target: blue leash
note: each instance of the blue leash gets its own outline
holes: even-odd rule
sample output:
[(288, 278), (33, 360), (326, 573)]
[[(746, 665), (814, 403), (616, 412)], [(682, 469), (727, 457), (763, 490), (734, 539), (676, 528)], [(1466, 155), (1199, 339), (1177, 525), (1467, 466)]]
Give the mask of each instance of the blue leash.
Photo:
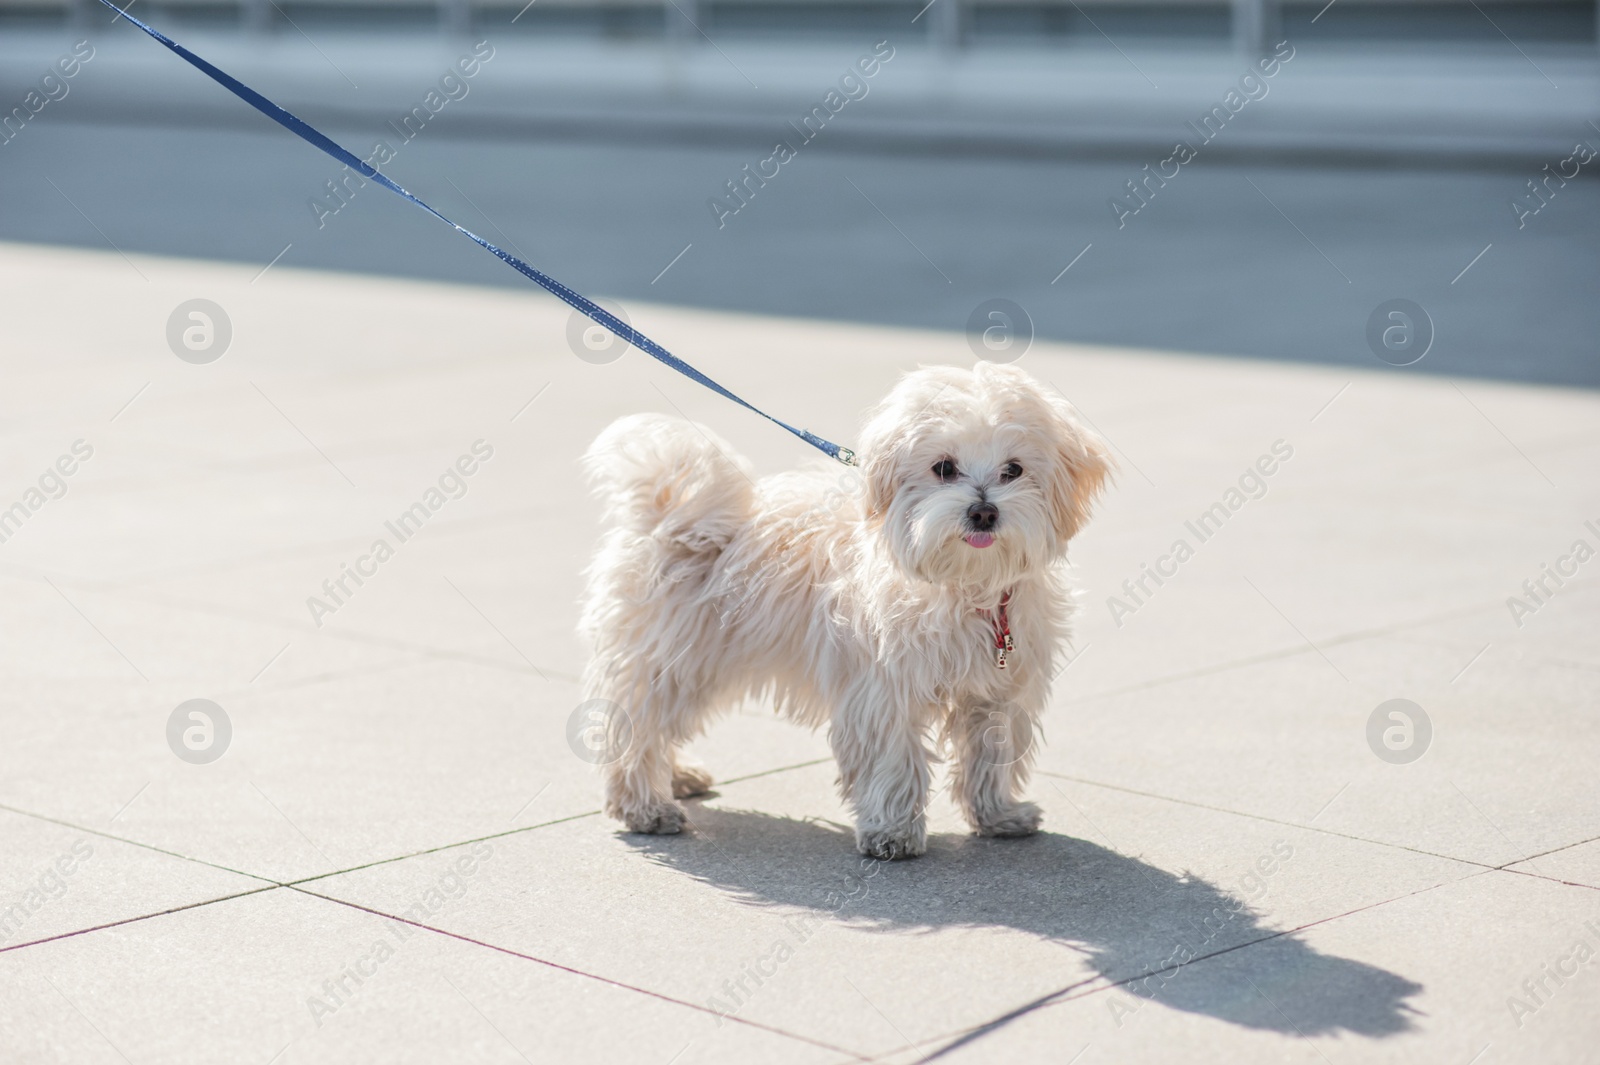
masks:
[(666, 365), (715, 392), (779, 426), (846, 465), (855, 465), (855, 452), (774, 417), (745, 401), (602, 307), (553, 278), (456, 223), (293, 114), (118, 7), (112, 0), (99, 1), (257, 110), (348, 167), (406, 199), (458, 231), (555, 296), (607, 329)]

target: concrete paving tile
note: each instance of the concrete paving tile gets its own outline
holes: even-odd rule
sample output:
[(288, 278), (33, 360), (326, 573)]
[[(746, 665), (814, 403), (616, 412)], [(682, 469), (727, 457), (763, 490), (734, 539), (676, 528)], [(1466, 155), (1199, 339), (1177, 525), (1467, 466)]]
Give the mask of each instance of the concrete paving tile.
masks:
[[(1542, 565), (1564, 557), (1553, 549), (1543, 558), (1526, 562), (1522, 580), (1502, 587), (1503, 599), (1488, 610), (1408, 627), (1402, 635), (1407, 639), (1421, 641), (1447, 641), (1477, 650), (1491, 644), (1496, 653), (1508, 655), (1516, 661), (1579, 670), (1591, 674), (1600, 669), (1600, 645), (1592, 636), (1600, 616), (1600, 581), (1584, 578), (1568, 582), (1551, 597), (1541, 596), (1540, 603), (1530, 600), (1520, 584), (1541, 574)], [(1532, 611), (1513, 610), (1508, 601), (1514, 598)], [(1600, 537), (1589, 540), (1600, 551)], [(1555, 587), (1547, 579), (1546, 588)]]
[(45, 575), (12, 573), (3, 578), (6, 590), (0, 620), (7, 637), (0, 649), (0, 668), (19, 681), (132, 681), (134, 685), (180, 685), (197, 694), (305, 682), (313, 678), (386, 668), (418, 656), (416, 651), (402, 643), (342, 639), (333, 631), (319, 632), (305, 617), (276, 619), (243, 598), (212, 605), (153, 593), (137, 594)]
[[(198, 272), (193, 264), (142, 256), (157, 291), (128, 289), (91, 254), (32, 249), (0, 266), (39, 300), (41, 313), (64, 309), (65, 291), (97, 279), (105, 285), (105, 316), (70, 339), (57, 361), (33, 367), (42, 408), (57, 416), (10, 429), (18, 456), (15, 477), (31, 479), (56, 456), (60, 423), (86, 423), (96, 451), (64, 497), (34, 519), (6, 553), (30, 565), (112, 580), (357, 535), (414, 502), (474, 439), (528, 444), (540, 464), (573, 479), (572, 460), (598, 430), (550, 435), (542, 406), (522, 407), (544, 388), (582, 395), (605, 368), (582, 363), (566, 346), (567, 311), (537, 295), (402, 284), (409, 313), (396, 317), (392, 283), (305, 272), (276, 272), (256, 288), (241, 267)], [(196, 367), (173, 358), (163, 340), (164, 314), (201, 283), (234, 319), (235, 346), (217, 363)], [(138, 366), (123, 385), (89, 401), (78, 386), (86, 367), (104, 362), (108, 349)], [(470, 305), (468, 318), (517, 343), (464, 345), (460, 313)], [(473, 516), (492, 495), (479, 476), (451, 507), (454, 515)], [(309, 343), (305, 331), (313, 312), (334, 332)], [(139, 398), (112, 424), (110, 415), (136, 393)], [(345, 354), (330, 363), (326, 344), (337, 344)]]
[[(1204, 543), (1186, 526), (1204, 506), (1165, 513), (1142, 527), (1109, 529), (1106, 536), (1089, 535), (1074, 549), (1080, 598), (1074, 645), (1092, 649), (1065, 682), (1076, 692), (1115, 690), (1154, 674), (1166, 676), (1304, 644), (1302, 634), (1339, 662), (1338, 641), (1363, 632), (1436, 624), (1456, 613), (1501, 603), (1499, 631), (1473, 645), (1512, 632), (1504, 600), (1571, 543), (1582, 522), (1512, 515), (1490, 520), (1461, 508), (1382, 504), (1386, 517), (1381, 526), (1347, 522), (1345, 502), (1280, 498), (1270, 494), (1241, 511)], [(1144, 570), (1157, 562), (1172, 570), (1172, 547), (1180, 538), (1196, 549), (1161, 585)], [(1559, 597), (1549, 609), (1559, 614)]]
[(0, 808), (0, 837), (5, 840), (6, 861), (0, 868), (0, 951), (124, 920), (269, 887), (264, 881), (143, 848), (118, 838), (120, 824), (105, 817), (91, 832)]
[[(586, 656), (574, 630), (589, 545), (573, 543), (546, 551), (540, 545), (556, 527), (556, 517), (537, 518), (525, 512), (445, 522), (425, 528), (403, 543), (375, 520), (370, 538), (310, 546), (295, 555), (143, 584), (137, 590), (140, 597), (230, 611), (334, 639), (482, 663), (497, 663), (513, 671), (576, 681)], [(392, 557), (375, 564), (371, 548), (378, 537), (394, 548)], [(356, 566), (374, 570), (359, 585), (345, 575)]]
[[(1309, 444), (1303, 457), (1318, 482), (1342, 490), (1384, 491), (1384, 484), (1438, 483), (1479, 471), (1480, 487), (1535, 502), (1552, 498), (1551, 490), (1522, 455), (1553, 458), (1578, 444), (1594, 442), (1593, 417), (1599, 398), (1592, 391), (1460, 381), (1456, 383), (1381, 371), (1344, 374), (1351, 387), (1323, 411), (1298, 424), (1299, 433)], [(1595, 485), (1586, 481), (1562, 485), (1563, 492), (1592, 492)]]
[[(1327, 678), (1338, 680), (1333, 672), (1358, 673), (1370, 655), (1354, 650), (1366, 640), (1398, 646), (1431, 646), (1448, 649), (1444, 657), (1432, 652), (1415, 660), (1395, 660), (1394, 667), (1413, 673), (1412, 679), (1454, 690), (1483, 664), (1509, 658), (1521, 670), (1546, 676), (1545, 684), (1588, 684), (1600, 666), (1600, 651), (1590, 635), (1600, 603), (1593, 584), (1571, 584), (1518, 628), (1505, 604), (1487, 600), (1434, 619), (1394, 625), (1371, 635), (1311, 636), (1332, 664)], [(1276, 634), (1261, 628), (1262, 654), (1245, 652), (1253, 639), (1238, 636), (1234, 656), (1208, 660), (1186, 651), (1198, 642), (1189, 630), (1201, 624), (1206, 590), (1173, 588), (1171, 594), (1116, 632), (1092, 603), (1085, 604), (1076, 650), (1083, 653), (1055, 682), (1054, 701), (1079, 704), (1193, 673), (1223, 670), (1264, 657), (1292, 657), (1307, 653), (1306, 644), (1246, 586), (1255, 610), (1281, 625)], [(1207, 628), (1237, 635), (1245, 625), (1240, 615), (1252, 606), (1237, 597), (1238, 587), (1216, 587), (1219, 597), (1230, 596), (1230, 617)], [(1506, 683), (1515, 684), (1520, 673), (1507, 672)], [(1515, 590), (1515, 584), (1501, 584), (1500, 591)], [(1225, 636), (1207, 636), (1214, 645)]]
[[(1287, 560), (1242, 570), (1220, 567), (1182, 576), (1183, 584), (1172, 584), (1147, 600), (1132, 617), (1118, 609), (1122, 624), (1119, 628), (1105, 595), (1096, 595), (1084, 579), (1071, 648), (1070, 670), (1059, 673), (1052, 699), (1075, 703), (1103, 698), (1154, 683), (1309, 651), (1307, 641), (1321, 649), (1333, 665), (1318, 660), (1329, 679), (1339, 682), (1338, 671), (1350, 669), (1343, 647), (1349, 639), (1440, 616), (1447, 611), (1481, 608), (1483, 596), (1467, 601), (1454, 597), (1443, 605), (1431, 597), (1431, 589), (1419, 589), (1404, 602), (1374, 608), (1375, 598), (1348, 588), (1337, 594), (1304, 586)], [(1139, 575), (1137, 562), (1116, 580)], [(1341, 613), (1334, 623), (1313, 621)]]
[[(1415, 846), (1477, 861), (1503, 862), (1591, 838), (1600, 819), (1600, 796), (1587, 780), (1584, 766), (1566, 752), (1590, 748), (1600, 737), (1597, 726), (1582, 710), (1593, 702), (1594, 680), (1583, 671), (1528, 660), (1495, 645), (1471, 651), (1375, 639), (1353, 643), (1344, 652), (1353, 684), (1369, 696), (1342, 714), (1346, 736), (1339, 754), (1355, 751), (1351, 788), (1329, 806), (1323, 824), (1367, 838)], [(1382, 765), (1368, 744), (1367, 723), (1383, 702), (1396, 697), (1413, 700), (1429, 715), (1432, 739), (1420, 759), (1407, 765)], [(1351, 760), (1337, 755), (1330, 736), (1328, 763), (1343, 766)]]
[(164, 734), (152, 727), (133, 751), (103, 752), (130, 781), (143, 774), (151, 786), (121, 819), (128, 834), (163, 847), (278, 879), (306, 876), (594, 809), (592, 771), (567, 748), (562, 730), (576, 694), (559, 683), (555, 693), (537, 678), (440, 662), (355, 677), (342, 682), (238, 694), (227, 708), (235, 727), (233, 745), (224, 757), (206, 766), (185, 765), (166, 748)]
[[(1259, 365), (1220, 362), (1216, 373), (1192, 374), (1192, 366), (1159, 365), (1154, 355), (1129, 353), (1172, 386), (1158, 389), (1131, 383), (1126, 374), (1107, 381), (1095, 366), (1072, 360), (1089, 393), (1082, 409), (1114, 443), (1124, 466), (1106, 497), (1105, 514), (1161, 502), (1209, 504), (1275, 441), (1283, 440), (1295, 454), (1267, 479), (1269, 499), (1348, 501), (1354, 513), (1363, 500), (1468, 508), (1480, 504), (1485, 512), (1543, 513), (1565, 500), (1580, 504), (1595, 497), (1596, 485), (1582, 474), (1585, 450), (1594, 447), (1593, 419), (1600, 401), (1590, 392), (1512, 387), (1491, 389), (1487, 401), (1472, 383), (1464, 387), (1495, 410), (1521, 449), (1512, 446), (1450, 385), (1381, 373), (1329, 371), (1275, 366), (1266, 374)], [(1553, 489), (1522, 455), (1549, 466), (1559, 489)], [(1056, 363), (1055, 346), (1040, 349), (1040, 374)], [(1344, 524), (1355, 532), (1363, 522), (1349, 519)], [(1102, 417), (1097, 404), (1113, 412)]]
[[(97, 438), (98, 451), (72, 479), (64, 496), (37, 512), (6, 545), (8, 559), (37, 568), (124, 583), (161, 573), (198, 574), (226, 563), (354, 539), (364, 548), (383, 526), (435, 490), (440, 516), (458, 519), (489, 515), (517, 500), (509, 476), (498, 478), (496, 439), (502, 420), (424, 425), (419, 439), (353, 444), (333, 451), (299, 435), (288, 419), (245, 382), (224, 398), (204, 397), (207, 414), (224, 419), (220, 426), (186, 426), (180, 413), (159, 424), (166, 438), (154, 442), (120, 438), (133, 433), (120, 421)], [(347, 403), (369, 403), (372, 384), (317, 382), (323, 388), (339, 387)], [(504, 393), (506, 385), (496, 380), (475, 381), (483, 402)], [(450, 471), (465, 454), (470, 475)], [(482, 463), (470, 452), (475, 442), (489, 459)], [(39, 471), (32, 475), (17, 482), (19, 494)], [(418, 388), (419, 403), (431, 391)]]
[[(1313, 818), (1307, 828), (1276, 824), (1239, 815), (1042, 776), (1029, 787), (1032, 795), (1047, 811), (1047, 825), (1055, 831), (1093, 842), (1121, 854), (1129, 854), (1197, 897), (1211, 891), (1221, 900), (1224, 910), (1249, 926), (1238, 942), (1318, 920), (1481, 872), (1480, 866), (1324, 832), (1323, 817)], [(1211, 937), (1212, 949), (1233, 945), (1225, 935)], [(1125, 972), (1107, 972), (1108, 977), (1119, 980)], [(1216, 922), (1205, 923), (1204, 939)], [(1130, 920), (1129, 924), (1150, 924), (1150, 920)], [(1243, 914), (1234, 899), (1249, 909)], [(1204, 916), (1204, 905), (1193, 906)]]
[[(356, 376), (376, 370), (418, 371), (440, 362), (471, 363), (483, 348), (466, 345), (459, 319), (451, 322), (450, 307), (484, 324), (493, 316), (499, 325), (527, 315), (565, 323), (565, 307), (513, 291), (427, 284), (275, 266), (267, 275), (243, 265), (144, 255), (130, 257), (149, 279), (142, 282), (116, 254), (57, 247), (5, 244), (0, 271), (36, 312), (16, 322), (18, 340), (14, 357), (19, 372), (38, 380), (71, 379), (81, 365), (165, 372), (161, 376), (192, 390), (220, 381), (243, 382), (248, 373), (331, 373)], [(232, 320), (232, 340), (224, 355), (201, 368), (175, 361), (164, 330), (172, 309), (197, 291), (207, 291)], [(100, 301), (95, 315), (81, 314), (82, 292), (92, 287)], [(71, 408), (57, 392), (41, 397), (62, 404), (34, 412), (52, 415)], [(72, 331), (51, 327), (70, 319)]]
[[(1125, 689), (1140, 683), (1306, 647), (1307, 638), (1334, 662), (1333, 671), (1350, 669), (1343, 644), (1365, 634), (1418, 631), (1456, 638), (1467, 650), (1463, 663), (1486, 643), (1518, 634), (1503, 603), (1507, 594), (1516, 590), (1551, 536), (1546, 528), (1510, 529), (1490, 544), (1467, 517), (1449, 523), (1427, 518), (1432, 535), (1453, 530), (1462, 534), (1448, 551), (1438, 538), (1417, 540), (1417, 548), (1393, 552), (1389, 563), (1363, 563), (1382, 547), (1363, 538), (1341, 545), (1331, 523), (1305, 511), (1267, 537), (1242, 536), (1207, 556), (1206, 545), (1165, 585), (1136, 603), (1120, 586), (1168, 550), (1153, 543), (1142, 554), (1124, 550), (1118, 559), (1089, 559), (1083, 551), (1075, 579), (1082, 594), (1074, 627), (1074, 649), (1085, 653), (1057, 683), (1057, 698), (1077, 699)], [(1591, 655), (1592, 643), (1570, 628), (1571, 636), (1551, 639), (1551, 650), (1582, 661)], [(1548, 606), (1550, 616), (1577, 612), (1580, 593), (1575, 586)], [(1284, 542), (1304, 546), (1305, 556), (1279, 549)], [(1463, 557), (1482, 558), (1482, 563), (1466, 567)], [(1459, 623), (1464, 616), (1478, 620), (1473, 626)], [(1303, 558), (1317, 559), (1309, 571)]]
[[(1582, 709), (1592, 701), (1593, 684), (1585, 671), (1532, 663), (1492, 647), (1476, 661), (1469, 643), (1410, 642), (1399, 638), (1372, 638), (1329, 649), (1348, 681), (1313, 652), (1078, 703), (1056, 704), (1047, 717), (1040, 767), (1078, 778), (1304, 824), (1327, 805), (1319, 825), (1371, 839), (1496, 865), (1587, 838), (1600, 813), (1585, 767), (1563, 753), (1596, 740)], [(1432, 746), (1411, 765), (1385, 764), (1368, 745), (1367, 724), (1381, 702), (1404, 697), (1422, 706), (1432, 722)], [(1526, 764), (1544, 767), (1536, 776), (1523, 771)]]
[[(1165, 959), (1179, 941), (1218, 950), (1473, 871), (1460, 863), (1069, 783), (1035, 789), (1058, 830), (1023, 842), (971, 838), (944, 799), (935, 799), (929, 855), (920, 861), (885, 865), (857, 858), (833, 789), (831, 764), (741, 782), (690, 808), (695, 832), (671, 839), (619, 835), (609, 823), (573, 822), (495, 842), (505, 861), (486, 874), (487, 891), (447, 918), (449, 930), (568, 964), (586, 963), (610, 977), (719, 1007), (787, 1030), (834, 1034), (853, 1049), (881, 1054), (958, 1024), (977, 1024), (1014, 1003), (1072, 986), (1117, 980)], [(316, 881), (315, 890), (384, 910), (398, 904), (409, 861)], [(1112, 848), (1103, 832), (1141, 857)]]
[[(719, 1026), (706, 1013), (288, 890), (287, 888), (0, 955), (9, 995), (0, 1030), (7, 1060), (25, 1064), (62, 1061), (278, 1062), (284, 1065), (376, 1060), (405, 1062), (571, 1060), (600, 1054), (607, 1061), (657, 1063), (680, 1051), (684, 1062), (816, 1062), (838, 1059), (840, 1053), (738, 1023)], [(453, 860), (417, 868), (412, 891), (444, 908), (461, 905), (477, 890), (476, 877), (457, 873)], [(490, 868), (497, 856), (491, 853), (475, 870)]]
[[(1291, 935), (1165, 972), (1146, 983), (1086, 993), (1026, 1014), (939, 1060), (958, 1062), (1073, 1059), (1082, 1064), (1169, 1059), (1172, 1047), (1182, 1046), (1186, 1061), (1536, 1062), (1593, 1060), (1600, 1023), (1591, 1007), (1600, 943), (1600, 897), (1592, 891), (1492, 871), (1313, 926)], [(1580, 940), (1588, 943), (1587, 961), (1579, 962), (1571, 951)], [(1536, 1003), (1522, 983), (1545, 980)], [(1560, 985), (1546, 973), (1559, 964), (1569, 975)]]
[[(36, 683), (24, 699), (29, 727), (5, 753), (11, 772), (0, 801), (90, 826), (116, 815), (119, 831), (142, 842), (279, 881), (315, 875), (599, 809), (601, 785), (593, 766), (574, 751), (568, 732), (581, 700), (573, 684), (458, 662), (428, 662), (313, 683), (236, 690), (221, 701), (233, 727), (227, 753), (208, 765), (185, 764), (167, 745), (166, 724), (181, 696), (129, 701), (122, 689), (101, 685)], [(746, 706), (695, 747), (720, 779), (768, 771), (828, 755), (823, 739)], [(62, 789), (61, 781), (82, 778), (81, 785)]]
[[(1327, 402), (1346, 381), (1351, 386), (1313, 422), (1283, 416), (1311, 380), (1273, 373), (1270, 385), (1227, 371), (1215, 379), (1234, 390), (1227, 398), (1200, 391), (1194, 403), (1176, 407), (1166, 391), (1151, 397), (1152, 416), (1119, 408), (1116, 438), (1140, 430), (1140, 450), (1172, 465), (1171, 472), (1153, 471), (1154, 458), (1125, 469), (1095, 520), (1072, 548), (1082, 597), (1076, 646), (1093, 648), (1068, 678), (1075, 691), (1095, 692), (1125, 687), (1130, 676), (1179, 672), (1292, 646), (1295, 626), (1317, 641), (1431, 618), (1505, 598), (1550, 553), (1567, 546), (1583, 517), (1600, 504), (1600, 485), (1592, 478), (1596, 396), (1539, 389), (1496, 390), (1489, 401), (1519, 444), (1510, 446), (1454, 387), (1375, 374), (1327, 375)], [(1249, 501), (1204, 542), (1188, 526), (1278, 439), (1295, 449), (1264, 481), (1265, 496)], [(1181, 537), (1196, 553), (1165, 583), (1127, 593), (1122, 582), (1135, 581)], [(1516, 447), (1560, 474), (1558, 490), (1541, 478)], [(1113, 615), (1111, 597), (1134, 609)]]

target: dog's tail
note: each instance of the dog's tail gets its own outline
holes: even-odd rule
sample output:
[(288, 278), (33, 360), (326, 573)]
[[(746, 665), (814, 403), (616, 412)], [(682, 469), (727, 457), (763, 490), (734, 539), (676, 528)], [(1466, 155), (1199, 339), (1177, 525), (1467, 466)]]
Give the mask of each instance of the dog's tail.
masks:
[(721, 551), (751, 514), (753, 477), (748, 463), (704, 426), (657, 414), (636, 414), (619, 419), (599, 434), (582, 459), (594, 490), (604, 503), (606, 522), (614, 528), (648, 540), (684, 562), (686, 556), (713, 557)]

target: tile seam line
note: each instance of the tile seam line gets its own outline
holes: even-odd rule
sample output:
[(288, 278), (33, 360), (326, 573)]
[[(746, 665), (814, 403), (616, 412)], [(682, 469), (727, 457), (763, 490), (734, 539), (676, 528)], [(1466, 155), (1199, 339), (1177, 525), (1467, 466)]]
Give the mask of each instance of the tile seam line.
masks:
[[(930, 1037), (916, 1038), (902, 1042), (897, 1048), (871, 1053), (861, 1065), (872, 1065), (893, 1059), (897, 1055), (906, 1051), (921, 1052), (926, 1047), (973, 1029), (967, 1028), (955, 1033), (945, 1032)], [(843, 1065), (845, 1064), (836, 1062), (832, 1065)]]
[(139, 841), (43, 814), (0, 803), (0, 810), (132, 846), (187, 862), (198, 864), (221, 871), (259, 881), (272, 887), (286, 886), (275, 878), (262, 876), (168, 850), (156, 845)]
[(1541, 852), (1513, 859), (1499, 864), (1487, 863), (1425, 850), (1387, 841), (1371, 839), (1337, 831), (1209, 804), (1076, 777), (1040, 769), (1038, 774), (1086, 785), (1227, 814), (1369, 844), (1447, 860), (1488, 870), (1514, 872), (1579, 887), (1594, 887), (1585, 883), (1566, 881), (1540, 873), (1510, 868), (1577, 847), (1600, 841), (1600, 835), (1553, 847)]
[(861, 1062), (869, 1061), (867, 1056), (802, 1035), (732, 1015), (724, 1015), (708, 1007), (662, 993), (525, 953), (521, 951), (397, 916), (353, 902), (291, 885), (285, 885), (289, 889), (305, 895), (430, 932), (465, 943), (543, 965), (556, 970), (650, 997), (700, 1013), (715, 1016), (759, 1030), (809, 1044), (824, 1050), (845, 1055)]
[[(1100, 700), (1144, 691), (1163, 686), (1293, 657), (1307, 653), (1307, 647), (1296, 646), (1237, 659), (1157, 678), (1137, 684), (1095, 693), (1066, 700), (1063, 706), (1080, 706)], [(1322, 639), (1320, 646), (1339, 646), (1387, 635), (1399, 635), (1409, 630), (1487, 611), (1503, 603), (1495, 603), (1463, 607), (1439, 614), (1374, 629), (1360, 630)]]
[[(1480, 869), (1452, 879), (1448, 879), (1389, 898), (1376, 901), (1265, 936), (1198, 957), (1185, 965), (1216, 958), (1263, 943), (1298, 934), (1303, 931), (1410, 898), (1501, 871), (1496, 869)], [(1166, 970), (1159, 968), (1096, 987), (1081, 994), (1046, 1003), (1046, 1008), (1067, 1001), (1075, 1001), (1149, 977)]]
[[(597, 815), (601, 811), (591, 811), (487, 837), (444, 846), (295, 881), (278, 881), (228, 868), (140, 842), (116, 836), (61, 820), (0, 804), (0, 810), (85, 832), (180, 860), (195, 863), (263, 882), (262, 886), (250, 890), (200, 901), (85, 928), (72, 930), (38, 940), (0, 946), (0, 953), (51, 942), (217, 903), (284, 888), (299, 890), (298, 885), (326, 878), (441, 851), (511, 834), (550, 826)], [(731, 779), (722, 783), (729, 784), (813, 765), (828, 759), (820, 759)], [(830, 1046), (826, 1049), (849, 1055), (851, 1051)]]
[(1507, 867), (1495, 871), (1504, 872), (1565, 886), (1596, 891), (1600, 891), (1600, 885), (1589, 884), (1583, 882), (1564, 880), (1558, 877)]
[[(69, 580), (69, 586), (134, 602), (142, 602), (205, 616), (225, 618), (290, 630), (293, 635), (309, 635), (318, 632), (274, 616), (237, 612), (206, 601), (160, 594), (159, 590), (124, 586), (97, 588), (83, 579)], [(461, 662), (527, 676), (528, 672), (514, 664), (465, 652), (412, 643), (384, 636), (362, 632), (328, 632), (328, 637), (353, 645), (375, 647), (422, 656), (422, 663)], [(1288, 658), (1305, 653), (1305, 648), (1295, 646), (1150, 680), (1143, 683), (1066, 700), (1064, 706), (1079, 706), (1106, 699)], [(1491, 609), (1496, 603), (1472, 606), (1372, 630), (1360, 630), (1324, 640), (1325, 646), (1338, 646), (1399, 632)], [(577, 683), (580, 678), (548, 666), (549, 675), (568, 683)]]
[[(298, 677), (280, 682), (267, 681), (257, 690), (264, 695), (279, 695), (321, 685), (371, 680), (412, 667), (443, 664), (439, 659), (424, 655), (405, 655), (397, 660), (328, 671), (314, 675)], [(218, 701), (255, 693), (248, 683), (244, 687), (222, 690), (213, 693)]]
[(278, 890), (288, 886), (274, 883), (229, 895), (193, 902), (159, 911), (129, 917), (86, 928), (78, 929), (26, 942), (0, 947), (0, 954), (15, 950), (47, 944), (99, 931), (123, 926), (224, 902)]
[(283, 882), (281, 886), (294, 888), (300, 885), (438, 853), (449, 850), (533, 831), (544, 828), (597, 816), (602, 811), (590, 810), (532, 825), (523, 826), (457, 842), (453, 842), (409, 853), (379, 859), (356, 866)]
[[(591, 810), (533, 825), (510, 829), (497, 833), (442, 845), (423, 850), (377, 860), (357, 866), (286, 882), (280, 886), (291, 887), (380, 866), (500, 838), (601, 815), (602, 810)], [(792, 771), (816, 765), (832, 759), (820, 758), (809, 761), (762, 771), (717, 782), (717, 786), (726, 786), (758, 778)]]
[[(891, 1060), (897, 1054), (906, 1050), (920, 1053), (928, 1046), (949, 1038), (954, 1034), (963, 1033), (945, 1033), (931, 1038), (916, 1039), (902, 1045), (898, 1049), (886, 1051), (872, 1055), (864, 1065), (871, 1065)], [(833, 1065), (841, 1065), (840, 1062)]]
[(1511, 866), (1528, 862), (1576, 847), (1600, 841), (1600, 834), (1586, 839), (1556, 847), (1509, 862), (1499, 868), (1507, 868)]
[(1263, 822), (1317, 833), (1459, 863), (1487, 871), (1503, 869), (1507, 865), (1529, 860), (1525, 858), (1517, 858), (1503, 866), (1434, 852), (1402, 844), (1370, 839), (1333, 830), (1214, 805), (1194, 800), (1184, 799), (1066, 775), (1040, 769), (1038, 774), (1081, 784), (1178, 804)]
[[(299, 879), (281, 880), (238, 870), (129, 838), (115, 835), (71, 822), (0, 803), (0, 810), (94, 835), (184, 861), (201, 865), (262, 882), (270, 888), (295, 886), (460, 847), (600, 815), (601, 811), (592, 810), (483, 836), (377, 860), (364, 864)], [(757, 778), (800, 769), (826, 762), (828, 757), (727, 779), (719, 784), (726, 786)]]
[[(925, 1065), (963, 1046), (967, 1045), (1032, 1012), (1057, 1006), (1070, 1001), (1076, 1001), (1147, 978), (1166, 969), (1157, 968), (1115, 981), (1107, 981), (1080, 994), (1072, 995), (1073, 991), (1095, 981), (1081, 981), (1033, 1001), (960, 1035), (948, 1044), (930, 1055), (917, 1059), (915, 1065)], [(1390, 898), (1374, 902), (1216, 951), (1185, 962), (1185, 966), (1197, 964), (1263, 943), (1269, 942), (1360, 913), (1499, 871), (1491, 868), (1484, 868), (1453, 879), (1444, 881)]]
[(650, 997), (697, 1012), (722, 1017), (730, 1021), (832, 1052), (845, 1055), (857, 1062), (868, 1062), (868, 1056), (803, 1035), (731, 1015), (724, 1015), (707, 1007), (607, 977), (577, 969), (515, 950), (409, 920), (351, 902), (288, 884), (268, 884), (248, 891), (200, 901), (21, 943), (0, 947), (0, 954), (55, 942), (255, 895), (284, 889), (428, 931), (466, 943), (546, 966), (570, 974)]
[[(359, 631), (340, 632), (320, 629), (272, 615), (228, 609), (205, 601), (167, 596), (142, 590), (90, 592), (115, 598), (124, 603), (138, 603), (178, 610), (204, 618), (220, 618), (268, 627), (297, 637), (323, 635), (347, 645), (378, 648), (420, 655), (429, 663), (462, 662), (524, 676), (533, 676), (527, 670), (511, 662), (485, 657), (468, 652), (409, 642), (391, 637)], [(546, 666), (549, 675), (568, 684), (578, 684), (579, 676)], [(69, 582), (68, 587), (85, 591)]]

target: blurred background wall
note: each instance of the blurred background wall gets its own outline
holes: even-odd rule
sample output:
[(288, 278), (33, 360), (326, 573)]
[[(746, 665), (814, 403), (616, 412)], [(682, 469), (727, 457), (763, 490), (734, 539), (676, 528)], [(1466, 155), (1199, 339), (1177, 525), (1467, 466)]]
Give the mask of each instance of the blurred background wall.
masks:
[[(1411, 299), (1427, 311), (1435, 338), (1425, 358), (1403, 369), (1591, 386), (1600, 384), (1600, 183), (1600, 90), (1593, 0), (1167, 0), (510, 0), (168, 0), (136, 3), (136, 13), (334, 134), (391, 175), (462, 222), (583, 290), (621, 299), (959, 330), (992, 298), (1013, 300), (1037, 335), (1126, 346), (1374, 366), (1368, 319), (1388, 299)], [(90, 0), (0, 0), (0, 104), (10, 116), (0, 148), (0, 238), (526, 287), (523, 279), (379, 188), (361, 185)], [(26, 101), (80, 40), (94, 53), (36, 113)]]

